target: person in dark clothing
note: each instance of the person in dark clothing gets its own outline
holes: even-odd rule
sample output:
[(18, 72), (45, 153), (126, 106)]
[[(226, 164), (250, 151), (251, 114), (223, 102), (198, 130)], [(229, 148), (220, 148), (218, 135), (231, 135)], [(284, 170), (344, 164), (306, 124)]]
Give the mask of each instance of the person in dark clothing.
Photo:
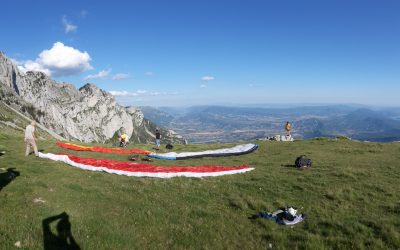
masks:
[(158, 149), (160, 147), (160, 143), (161, 135), (158, 129), (156, 129), (156, 134), (155, 132), (156, 137), (156, 141), (155, 141)]

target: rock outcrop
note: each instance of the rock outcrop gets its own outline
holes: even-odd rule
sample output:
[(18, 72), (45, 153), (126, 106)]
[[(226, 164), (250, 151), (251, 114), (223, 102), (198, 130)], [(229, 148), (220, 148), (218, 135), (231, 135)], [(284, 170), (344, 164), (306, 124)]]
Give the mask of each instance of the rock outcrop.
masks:
[(119, 105), (111, 94), (105, 91), (100, 89), (94, 84), (86, 84), (78, 90), (72, 84), (56, 82), (43, 73), (29, 71), (25, 73), (19, 70), (15, 64), (2, 53), (0, 51), (0, 83), (13, 90), (14, 94), (21, 97), (25, 101), (33, 106), (36, 111), (34, 118), (39, 122), (59, 135), (68, 139), (75, 139), (86, 142), (104, 142), (111, 139), (120, 128), (124, 127), (128, 136), (144, 137), (148, 141), (152, 140), (152, 136), (143, 130), (143, 125), (144, 117), (141, 111), (132, 107), (126, 108)]

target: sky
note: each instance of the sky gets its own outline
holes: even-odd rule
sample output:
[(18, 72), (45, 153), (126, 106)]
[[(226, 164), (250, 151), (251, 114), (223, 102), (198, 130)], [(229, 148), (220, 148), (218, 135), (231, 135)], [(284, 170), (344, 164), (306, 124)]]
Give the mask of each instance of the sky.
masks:
[(33, 70), (43, 71), (57, 81), (72, 83), (78, 88), (87, 83), (93, 83), (114, 95), (120, 104), (139, 106), (168, 106), (266, 104), (313, 103), (354, 103), (379, 106), (400, 106), (400, 1), (396, 0), (319, 0), (313, 1), (284, 0), (280, 1), (260, 0), (189, 0), (107, 1), (79, 0), (59, 1), (37, 0), (14, 0), (2, 2), (0, 20), (1, 26), (0, 49), (24, 71)]

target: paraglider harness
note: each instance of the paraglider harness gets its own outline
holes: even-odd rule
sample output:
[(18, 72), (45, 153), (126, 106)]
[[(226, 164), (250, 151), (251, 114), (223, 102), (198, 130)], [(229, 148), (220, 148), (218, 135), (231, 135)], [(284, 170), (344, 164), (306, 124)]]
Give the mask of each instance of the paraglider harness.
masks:
[(284, 225), (293, 225), (298, 223), (302, 221), (306, 218), (306, 215), (302, 214), (297, 214), (297, 209), (296, 209), (292, 207), (287, 207), (289, 208), (283, 208), (276, 211), (272, 213), (265, 212), (261, 212), (258, 214), (254, 215), (249, 219), (254, 219), (261, 218), (265, 219), (274, 220), (276, 223)]
[(305, 155), (300, 155), (302, 156), (297, 157), (295, 161), (295, 164), (296, 168), (308, 168), (312, 166), (312, 160), (308, 158), (307, 159)]

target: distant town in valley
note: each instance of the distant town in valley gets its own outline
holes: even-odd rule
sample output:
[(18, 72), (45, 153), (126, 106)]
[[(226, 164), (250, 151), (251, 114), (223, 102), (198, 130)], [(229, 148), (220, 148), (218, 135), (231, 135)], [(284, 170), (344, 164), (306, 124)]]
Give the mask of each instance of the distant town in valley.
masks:
[(357, 140), (365, 141), (388, 142), (400, 140), (400, 108), (382, 108), (351, 104), (343, 105), (299, 105), (291, 107), (271, 107), (260, 105), (256, 107), (210, 106), (195, 106), (186, 108), (168, 107), (140, 107), (146, 118), (155, 123), (165, 128), (170, 129), (181, 135), (190, 143), (206, 143), (247, 141), (266, 138), (284, 134), (284, 123), (289, 120), (293, 125), (293, 138), (298, 139), (305, 139), (317, 137), (328, 137), (332, 138), (342, 136)]

